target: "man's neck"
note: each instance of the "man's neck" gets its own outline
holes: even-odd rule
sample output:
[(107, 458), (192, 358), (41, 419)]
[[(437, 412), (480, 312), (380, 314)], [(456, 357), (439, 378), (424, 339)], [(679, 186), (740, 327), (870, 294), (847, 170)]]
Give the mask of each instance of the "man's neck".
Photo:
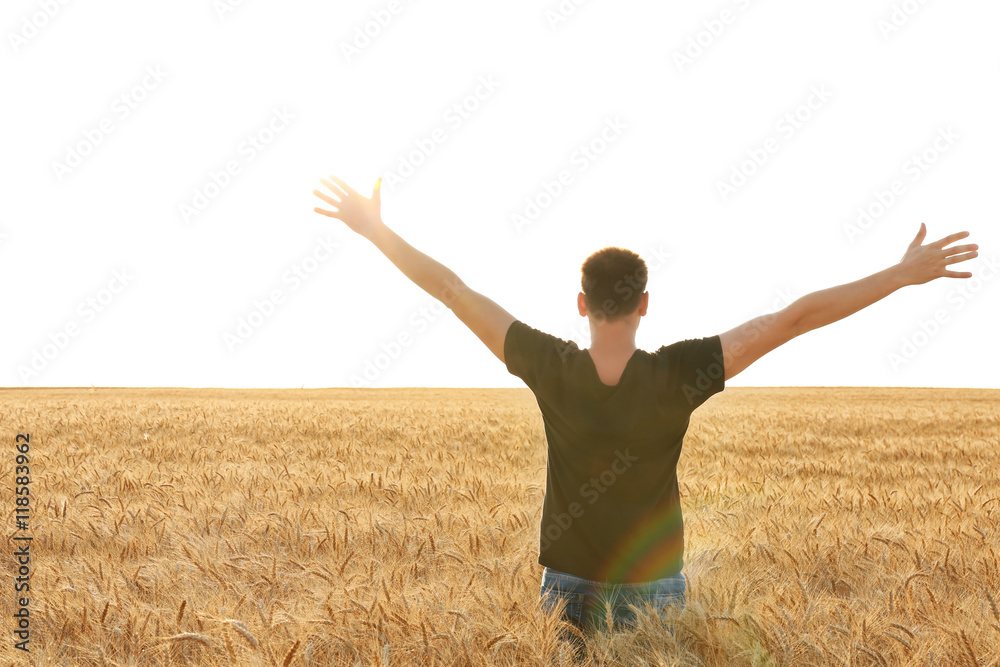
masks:
[(637, 348), (635, 342), (635, 330), (623, 324), (604, 324), (599, 326), (591, 323), (591, 344), (589, 349), (596, 354), (603, 356), (612, 357), (631, 355)]

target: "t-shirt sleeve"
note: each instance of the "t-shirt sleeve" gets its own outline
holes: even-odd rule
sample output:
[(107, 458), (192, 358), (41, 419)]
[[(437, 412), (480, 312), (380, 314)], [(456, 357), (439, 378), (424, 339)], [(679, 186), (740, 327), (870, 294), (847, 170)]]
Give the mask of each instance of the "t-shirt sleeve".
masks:
[(692, 411), (698, 408), (712, 396), (725, 388), (725, 369), (720, 335), (710, 337), (684, 340), (662, 348), (657, 352), (668, 360), (668, 376), (671, 387), (670, 395), (683, 406)]
[(562, 364), (568, 360), (567, 353), (579, 349), (574, 342), (561, 339), (533, 328), (516, 319), (510, 326), (505, 336), (504, 349), (505, 362), (508, 372), (522, 379), (528, 387), (533, 390), (559, 377)]

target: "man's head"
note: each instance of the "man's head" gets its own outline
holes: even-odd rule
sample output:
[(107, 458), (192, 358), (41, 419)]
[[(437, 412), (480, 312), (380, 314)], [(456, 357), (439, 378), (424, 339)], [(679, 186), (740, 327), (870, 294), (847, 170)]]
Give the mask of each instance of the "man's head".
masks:
[(589, 256), (582, 265), (581, 293), (577, 296), (580, 314), (588, 316), (592, 323), (629, 321), (638, 324), (638, 318), (645, 315), (649, 296), (645, 291), (648, 275), (646, 264), (636, 253), (619, 247), (609, 247), (598, 251)]

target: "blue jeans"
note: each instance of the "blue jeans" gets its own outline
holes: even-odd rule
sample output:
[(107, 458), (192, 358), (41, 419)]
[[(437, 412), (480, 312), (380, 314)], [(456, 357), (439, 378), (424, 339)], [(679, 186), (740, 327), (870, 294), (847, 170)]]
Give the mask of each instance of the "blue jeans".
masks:
[[(615, 584), (584, 579), (545, 567), (543, 573), (540, 590), (540, 601), (543, 611), (550, 612), (555, 610), (562, 599), (565, 603), (561, 618), (585, 634), (607, 627), (607, 612), (610, 608), (614, 629), (635, 626), (636, 612), (629, 605), (642, 609), (647, 603), (659, 609), (666, 605), (682, 607), (686, 604), (686, 580), (682, 572), (670, 577), (646, 582)], [(584, 645), (576, 633), (564, 631), (559, 637), (573, 646), (578, 657), (582, 656)]]

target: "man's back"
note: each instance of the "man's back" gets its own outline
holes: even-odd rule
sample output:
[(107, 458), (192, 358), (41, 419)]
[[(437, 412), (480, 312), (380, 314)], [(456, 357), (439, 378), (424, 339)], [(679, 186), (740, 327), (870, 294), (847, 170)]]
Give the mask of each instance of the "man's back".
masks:
[(642, 582), (675, 575), (683, 566), (683, 526), (675, 468), (692, 411), (724, 388), (720, 337), (681, 341), (651, 353), (637, 349), (627, 362), (615, 386), (604, 383), (590, 354), (571, 343), (516, 321), (509, 326), (504, 343), (504, 358), (509, 372), (521, 378), (534, 393), (543, 417), (548, 453), (546, 489), (541, 522), (539, 564), (589, 580), (622, 583)]

